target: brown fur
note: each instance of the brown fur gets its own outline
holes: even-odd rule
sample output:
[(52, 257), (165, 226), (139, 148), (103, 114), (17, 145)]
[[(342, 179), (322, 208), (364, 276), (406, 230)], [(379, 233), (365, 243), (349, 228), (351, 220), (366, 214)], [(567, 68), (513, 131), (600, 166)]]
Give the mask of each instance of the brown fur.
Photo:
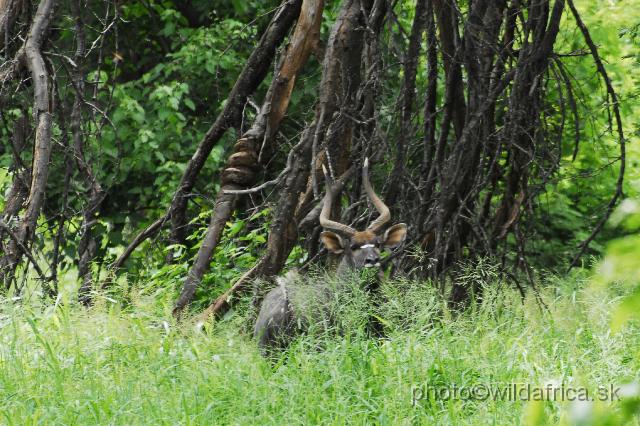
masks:
[(350, 239), (352, 243), (361, 246), (367, 244), (374, 244), (377, 240), (377, 236), (374, 232), (369, 230), (361, 231), (355, 233)]

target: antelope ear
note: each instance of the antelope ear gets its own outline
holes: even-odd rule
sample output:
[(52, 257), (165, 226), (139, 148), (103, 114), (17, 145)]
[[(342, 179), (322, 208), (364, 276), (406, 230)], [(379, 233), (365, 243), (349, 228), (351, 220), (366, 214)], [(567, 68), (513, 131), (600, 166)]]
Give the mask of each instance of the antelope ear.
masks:
[(403, 223), (399, 223), (390, 227), (384, 234), (382, 243), (384, 247), (392, 250), (396, 248), (401, 245), (404, 241), (406, 237), (407, 229), (407, 225)]
[(331, 252), (335, 254), (339, 254), (344, 251), (344, 247), (342, 239), (339, 235), (333, 232), (329, 231), (323, 231), (320, 235), (321, 240), (327, 249)]

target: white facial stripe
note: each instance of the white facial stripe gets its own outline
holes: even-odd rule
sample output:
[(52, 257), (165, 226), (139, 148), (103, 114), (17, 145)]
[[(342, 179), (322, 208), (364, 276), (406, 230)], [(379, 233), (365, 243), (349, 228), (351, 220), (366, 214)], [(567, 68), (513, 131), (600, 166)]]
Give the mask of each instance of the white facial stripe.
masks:
[(361, 249), (368, 248), (372, 248), (376, 246), (373, 244), (367, 244), (360, 246)]

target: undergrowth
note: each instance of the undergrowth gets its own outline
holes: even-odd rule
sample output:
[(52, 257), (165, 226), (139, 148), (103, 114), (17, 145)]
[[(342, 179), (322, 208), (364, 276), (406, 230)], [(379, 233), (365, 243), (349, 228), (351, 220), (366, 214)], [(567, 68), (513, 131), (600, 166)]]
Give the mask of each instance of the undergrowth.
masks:
[(198, 330), (192, 323), (176, 324), (170, 319), (170, 303), (152, 303), (148, 295), (132, 293), (127, 305), (105, 297), (89, 310), (61, 300), (51, 306), (6, 301), (0, 302), (0, 424), (303, 424), (324, 423), (335, 424), (597, 424), (639, 420), (626, 417), (625, 402), (528, 401), (500, 396), (453, 398), (428, 393), (430, 389), (477, 389), (478, 385), (499, 387), (512, 385), (585, 387), (593, 393), (598, 387), (639, 382), (638, 348), (640, 341), (637, 324), (632, 323), (614, 335), (609, 328), (610, 312), (621, 296), (617, 289), (589, 286), (587, 277), (577, 274), (568, 278), (550, 279), (540, 294), (546, 309), (530, 294), (523, 300), (518, 290), (486, 284), (482, 293), (463, 314), (449, 311), (435, 288), (428, 283), (398, 280), (383, 285), (383, 301), (374, 313), (385, 325), (386, 339), (373, 339), (366, 333), (363, 309), (372, 309), (340, 299), (342, 327), (330, 333), (318, 329), (296, 339), (285, 353), (274, 360), (263, 359), (248, 332), (251, 312), (245, 305), (217, 323)]

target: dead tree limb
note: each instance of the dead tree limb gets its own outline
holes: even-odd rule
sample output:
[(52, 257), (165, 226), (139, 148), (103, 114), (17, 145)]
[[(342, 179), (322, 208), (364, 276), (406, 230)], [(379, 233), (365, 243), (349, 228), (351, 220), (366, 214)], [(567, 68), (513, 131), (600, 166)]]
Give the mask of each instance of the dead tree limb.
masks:
[[(298, 16), (301, 8), (302, 0), (285, 0), (274, 16), (258, 44), (247, 61), (229, 95), (223, 110), (200, 142), (197, 149), (188, 163), (168, 211), (171, 221), (171, 239), (170, 244), (184, 244), (185, 233), (187, 201), (187, 196), (193, 188), (197, 177), (212, 149), (228, 129), (238, 125), (242, 118), (242, 113), (247, 97), (254, 92), (269, 71), (276, 49), (284, 39), (293, 23)], [(172, 256), (172, 251), (168, 252), (168, 258)]]
[(24, 45), (24, 49), (27, 67), (30, 71), (34, 94), (34, 105), (33, 109), (34, 119), (36, 125), (31, 182), (25, 209), (22, 217), (16, 227), (17, 242), (12, 240), (7, 251), (0, 259), (0, 272), (6, 285), (11, 281), (6, 279), (12, 276), (24, 252), (18, 248), (18, 242), (26, 247), (29, 245), (34, 235), (38, 217), (44, 202), (45, 188), (49, 170), (49, 162), (51, 150), (52, 115), (52, 107), (50, 77), (41, 52), (41, 47), (54, 10), (55, 0), (42, 0), (39, 5)]
[(206, 235), (200, 247), (194, 264), (186, 277), (181, 294), (174, 309), (174, 315), (178, 315), (193, 298), (196, 290), (209, 266), (213, 252), (217, 246), (225, 224), (233, 213), (240, 191), (254, 185), (260, 165), (260, 154), (276, 132), (286, 112), (297, 76), (318, 43), (324, 0), (304, 0), (295, 29), (285, 53), (280, 62), (278, 71), (273, 80), (260, 111), (252, 126), (236, 143), (233, 154), (229, 158), (226, 166), (221, 175), (221, 188), (216, 197), (214, 209)]
[(232, 298), (243, 293), (248, 287), (249, 278), (262, 277), (271, 277), (279, 273), (283, 267), (290, 252), (298, 239), (298, 226), (307, 213), (307, 205), (313, 198), (307, 195), (314, 194), (309, 184), (312, 159), (313, 146), (324, 141), (325, 151), (337, 154), (327, 156), (328, 163), (333, 165), (335, 170), (344, 171), (340, 163), (345, 161), (343, 154), (350, 146), (353, 129), (353, 121), (340, 111), (348, 111), (355, 108), (357, 90), (360, 84), (361, 65), (360, 56), (353, 53), (363, 51), (364, 35), (361, 29), (366, 23), (367, 14), (371, 9), (372, 1), (345, 0), (337, 19), (332, 28), (323, 62), (323, 70), (318, 103), (314, 122), (306, 128), (296, 149), (293, 165), (280, 192), (280, 197), (270, 230), (265, 254), (256, 265), (226, 292), (211, 303), (204, 313), (203, 319), (224, 314), (231, 306)]

